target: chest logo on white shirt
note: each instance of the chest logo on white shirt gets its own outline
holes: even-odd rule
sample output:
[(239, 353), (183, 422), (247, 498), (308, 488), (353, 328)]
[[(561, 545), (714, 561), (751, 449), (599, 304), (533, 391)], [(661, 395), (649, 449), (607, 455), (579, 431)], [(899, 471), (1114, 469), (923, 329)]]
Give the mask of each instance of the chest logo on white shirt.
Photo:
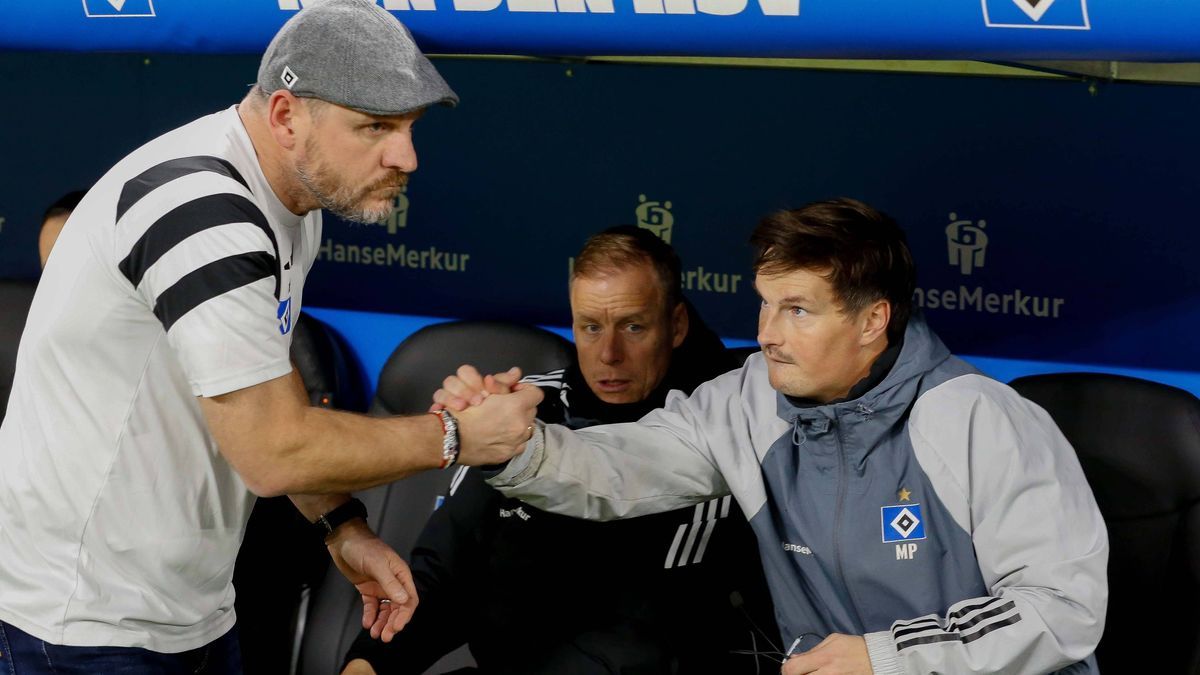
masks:
[(292, 299), (289, 297), (280, 302), (277, 311), (277, 316), (279, 323), (279, 328), (281, 335), (286, 335), (292, 330)]

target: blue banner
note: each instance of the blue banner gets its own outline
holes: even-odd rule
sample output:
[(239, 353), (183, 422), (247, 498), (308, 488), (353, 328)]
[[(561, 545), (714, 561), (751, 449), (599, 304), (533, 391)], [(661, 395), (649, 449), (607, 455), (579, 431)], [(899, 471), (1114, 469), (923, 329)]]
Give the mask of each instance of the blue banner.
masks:
[[(412, 28), (425, 50), (435, 53), (488, 53), (554, 55), (694, 55), (775, 57), (1021, 60), (1046, 59), (1200, 61), (1200, 2), (1177, 0), (935, 0), (896, 2), (876, 0), (377, 0)], [(0, 49), (193, 53), (251, 53), (261, 51), (281, 24), (304, 5), (304, 0), (10, 0), (0, 4)]]
[[(915, 301), (953, 350), (980, 356), (1200, 372), (1200, 298), (1195, 197), (1200, 146), (1200, 88), (1067, 81), (838, 72), (437, 59), (438, 67), (463, 98), (458, 109), (430, 111), (415, 134), (420, 166), (387, 223), (365, 227), (327, 216), (318, 259), (304, 290), (305, 305), (376, 313), (511, 320), (546, 325), (568, 325), (567, 281), (572, 259), (588, 235), (615, 224), (638, 224), (669, 240), (682, 256), (684, 292), (721, 336), (753, 340), (758, 316), (747, 239), (762, 214), (840, 195), (858, 197), (889, 212), (905, 227), (920, 270)], [(0, 80), (10, 84), (0, 112), (0, 276), (37, 276), (37, 227), (42, 209), (67, 190), (87, 187), (127, 152), (164, 131), (239, 100), (258, 66), (256, 57), (0, 54)], [(363, 339), (393, 344), (385, 328)], [(82, 119), (69, 101), (88, 102)], [(280, 309), (280, 329), (288, 329), (288, 312)]]

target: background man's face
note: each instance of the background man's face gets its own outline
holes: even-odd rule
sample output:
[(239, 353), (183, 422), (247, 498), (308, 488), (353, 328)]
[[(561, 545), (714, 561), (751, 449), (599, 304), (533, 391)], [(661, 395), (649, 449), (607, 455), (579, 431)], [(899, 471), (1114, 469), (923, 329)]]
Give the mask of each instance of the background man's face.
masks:
[(755, 284), (762, 301), (760, 312), (758, 340), (762, 347), (772, 387), (789, 396), (824, 402), (844, 397), (854, 385), (868, 373), (875, 354), (865, 350), (862, 341), (862, 315), (845, 315), (831, 285), (819, 272), (798, 270), (778, 275), (757, 275)]
[(646, 399), (661, 382), (667, 371), (673, 349), (681, 343), (686, 335), (686, 310), (682, 303), (670, 311), (665, 306), (665, 289), (649, 263), (632, 265), (619, 270), (573, 280), (570, 289), (573, 329), (580, 368), (589, 388), (605, 403), (634, 403)]
[(417, 159), (412, 138), (412, 127), (421, 112), (396, 116), (374, 116), (326, 103), (315, 116), (296, 162), (297, 178), (322, 207), (343, 218), (357, 222), (370, 223), (383, 222), (391, 215), (394, 200), (408, 180), (408, 174), (417, 169)]
[(66, 222), (70, 215), (69, 213), (48, 217), (44, 222), (39, 234), (39, 238), (38, 242), (41, 267), (45, 267), (51, 251)]

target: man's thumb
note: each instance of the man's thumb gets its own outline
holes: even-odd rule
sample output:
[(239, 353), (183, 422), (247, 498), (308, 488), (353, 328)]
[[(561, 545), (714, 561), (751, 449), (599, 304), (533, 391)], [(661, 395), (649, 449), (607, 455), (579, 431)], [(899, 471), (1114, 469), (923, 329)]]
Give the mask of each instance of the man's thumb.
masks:
[(494, 375), (496, 381), (508, 386), (515, 385), (521, 379), (522, 373), (519, 367), (515, 366), (504, 372)]
[(404, 586), (392, 571), (386, 566), (382, 566), (375, 575), (378, 582), (387, 598), (394, 603), (401, 604), (407, 603), (409, 599), (409, 595)]

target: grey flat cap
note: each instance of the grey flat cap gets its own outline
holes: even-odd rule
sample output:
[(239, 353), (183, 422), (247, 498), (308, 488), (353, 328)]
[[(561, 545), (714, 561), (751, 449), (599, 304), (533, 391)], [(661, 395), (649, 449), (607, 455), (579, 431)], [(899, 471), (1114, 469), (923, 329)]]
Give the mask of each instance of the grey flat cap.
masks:
[(417, 46), (407, 28), (388, 12), (369, 0), (324, 0), (307, 6), (286, 22), (270, 43), (261, 61), (257, 83), (267, 93), (286, 88), (295, 95), (316, 98), (373, 115), (403, 114), (437, 103), (453, 106), (460, 100)]

